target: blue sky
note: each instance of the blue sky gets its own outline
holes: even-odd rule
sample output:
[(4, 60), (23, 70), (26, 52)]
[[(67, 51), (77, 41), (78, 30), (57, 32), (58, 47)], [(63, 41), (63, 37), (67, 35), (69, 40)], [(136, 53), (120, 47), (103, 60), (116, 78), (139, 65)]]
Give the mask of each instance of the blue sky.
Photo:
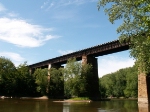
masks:
[[(13, 63), (17, 66), (25, 61), (26, 61), (30, 64), (36, 63), (45, 60), (53, 58), (72, 52), (76, 51), (111, 41), (118, 39), (118, 35), (116, 29), (121, 23), (120, 21), (116, 21), (115, 24), (111, 24), (108, 19), (103, 10), (98, 11), (97, 4), (98, 0), (14, 0), (1, 0), (0, 3), (0, 56), (4, 56), (12, 60)], [(129, 51), (118, 52), (120, 53), (111, 54), (106, 56), (98, 57), (99, 71), (99, 77), (105, 74), (113, 72), (121, 68), (132, 66), (134, 64), (134, 60), (129, 57)]]

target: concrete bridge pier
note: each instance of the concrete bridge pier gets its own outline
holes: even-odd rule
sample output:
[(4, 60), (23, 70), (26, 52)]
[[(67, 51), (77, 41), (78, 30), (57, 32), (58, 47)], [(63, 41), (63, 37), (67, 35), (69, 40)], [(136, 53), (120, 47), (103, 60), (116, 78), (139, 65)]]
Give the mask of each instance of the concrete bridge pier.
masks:
[(147, 75), (143, 73), (140, 73), (138, 76), (138, 102), (139, 112), (150, 112), (150, 75), (149, 74)]
[(88, 75), (87, 78), (87, 84), (88, 84), (87, 88), (88, 94), (91, 99), (96, 100), (100, 99), (99, 84), (98, 71), (98, 67), (97, 58), (93, 57), (94, 56), (89, 56), (83, 55), (82, 58), (82, 65), (87, 64), (91, 64), (92, 66), (92, 74)]
[(148, 98), (147, 89), (146, 76), (144, 73), (142, 73), (138, 75), (138, 103), (147, 103), (148, 105)]

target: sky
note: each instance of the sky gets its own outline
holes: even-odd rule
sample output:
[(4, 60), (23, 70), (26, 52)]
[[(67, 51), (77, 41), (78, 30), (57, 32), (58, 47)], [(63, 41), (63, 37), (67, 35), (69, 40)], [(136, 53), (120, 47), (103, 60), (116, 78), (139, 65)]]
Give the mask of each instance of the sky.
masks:
[[(17, 66), (22, 63), (26, 61), (28, 65), (32, 64), (73, 52), (108, 42), (118, 39), (119, 34), (117, 34), (116, 29), (121, 23), (121, 21), (117, 21), (113, 24), (110, 23), (108, 16), (104, 13), (104, 9), (99, 10), (98, 12), (97, 5), (98, 0), (10, 0), (1, 0), (0, 3), (0, 56), (3, 56), (9, 59)], [(121, 52), (98, 57), (98, 66), (99, 78), (106, 74), (114, 72), (122, 68), (130, 67), (134, 65), (134, 60), (130, 56), (129, 50)]]

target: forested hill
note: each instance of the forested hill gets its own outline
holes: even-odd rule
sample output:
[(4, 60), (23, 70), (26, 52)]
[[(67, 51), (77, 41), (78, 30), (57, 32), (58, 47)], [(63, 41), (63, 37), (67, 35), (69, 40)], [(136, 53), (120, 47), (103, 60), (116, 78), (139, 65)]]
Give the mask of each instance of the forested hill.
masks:
[(111, 97), (125, 97), (127, 98), (132, 97), (136, 98), (138, 94), (138, 71), (136, 66), (132, 66), (134, 67), (124, 68), (126, 69), (121, 69), (116, 72), (109, 74), (105, 75), (101, 78), (99, 79), (100, 87), (101, 94), (102, 98)]

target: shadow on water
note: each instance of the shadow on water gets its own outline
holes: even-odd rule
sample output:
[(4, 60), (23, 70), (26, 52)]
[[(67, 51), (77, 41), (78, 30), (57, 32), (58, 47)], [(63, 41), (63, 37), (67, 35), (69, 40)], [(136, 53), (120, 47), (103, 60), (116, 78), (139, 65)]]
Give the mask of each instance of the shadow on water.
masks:
[(149, 112), (148, 110), (149, 106), (148, 105), (140, 106), (137, 104), (137, 100), (118, 100), (102, 101), (84, 102), (71, 102), (73, 103), (65, 102), (53, 102), (53, 100), (41, 100), (19, 99), (0, 99), (0, 112)]

